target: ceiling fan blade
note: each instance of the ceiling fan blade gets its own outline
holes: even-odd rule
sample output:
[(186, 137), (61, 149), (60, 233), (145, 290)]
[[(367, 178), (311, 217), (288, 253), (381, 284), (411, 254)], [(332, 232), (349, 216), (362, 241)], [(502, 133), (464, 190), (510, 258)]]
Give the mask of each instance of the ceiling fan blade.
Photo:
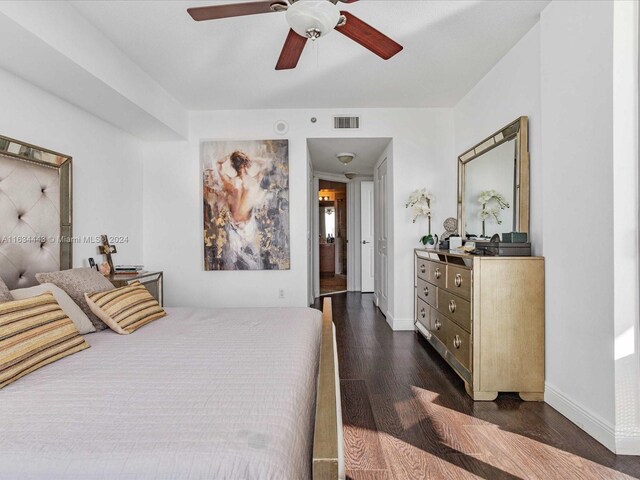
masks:
[(365, 22), (348, 12), (344, 11), (340, 13), (346, 17), (346, 24), (336, 27), (337, 31), (345, 35), (374, 53), (386, 60), (392, 57), (401, 51), (403, 47)]
[(260, 1), (245, 3), (217, 5), (201, 7), (193, 7), (186, 10), (192, 18), (197, 21), (211, 20), (216, 19), (249, 15), (274, 12), (271, 6), (275, 4), (286, 7), (287, 3), (285, 1), (273, 0)]
[(281, 70), (292, 69), (296, 67), (308, 39), (297, 34), (294, 30), (290, 29), (283, 48), (276, 66), (276, 70)]

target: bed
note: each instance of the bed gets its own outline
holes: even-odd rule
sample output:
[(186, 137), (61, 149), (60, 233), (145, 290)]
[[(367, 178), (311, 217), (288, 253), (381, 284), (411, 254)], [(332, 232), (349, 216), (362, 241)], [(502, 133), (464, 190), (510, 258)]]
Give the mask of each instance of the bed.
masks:
[[(125, 337), (108, 330), (85, 336), (92, 347), (40, 369), (0, 390), (0, 478), (23, 479), (115, 479), (225, 479), (335, 479), (342, 476), (341, 420), (335, 339), (330, 300), (325, 300), (323, 312), (306, 308), (254, 309), (208, 309), (168, 308), (168, 315)], [(71, 235), (70, 208), (70, 158), (46, 151), (55, 162), (34, 154), (32, 145), (24, 154), (4, 148), (0, 136), (0, 171), (9, 171), (10, 161), (23, 160), (36, 178), (43, 178), (40, 168), (57, 169), (58, 176), (46, 173), (50, 192), (59, 180), (61, 224), (29, 222), (34, 234), (49, 237)], [(20, 251), (16, 245), (0, 244), (0, 277), (14, 288), (37, 283), (30, 277), (43, 269), (42, 258), (47, 257), (46, 270), (69, 268), (72, 256), (68, 246), (27, 245)], [(0, 224), (18, 213), (0, 209)], [(15, 195), (45, 195), (45, 189), (28, 193), (21, 191)], [(11, 198), (11, 204), (18, 205), (21, 198)]]
[(108, 330), (86, 336), (92, 347), (41, 369), (3, 389), (0, 411), (0, 478), (42, 478), (59, 475), (68, 478), (182, 478), (187, 479), (216, 478), (308, 478), (312, 460), (311, 452), (322, 317), (319, 311), (308, 309), (264, 309), (200, 310), (167, 308), (168, 316), (152, 323), (132, 335), (122, 336)]

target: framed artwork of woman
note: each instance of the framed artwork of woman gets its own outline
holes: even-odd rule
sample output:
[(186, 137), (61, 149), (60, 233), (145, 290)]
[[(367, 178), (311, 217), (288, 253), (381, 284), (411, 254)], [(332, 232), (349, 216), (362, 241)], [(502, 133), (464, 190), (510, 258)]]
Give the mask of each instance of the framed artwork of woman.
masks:
[(201, 160), (203, 187), (204, 244), (204, 270), (281, 270), (290, 269), (289, 210), (288, 140), (258, 140), (254, 141), (202, 141), (201, 146)]

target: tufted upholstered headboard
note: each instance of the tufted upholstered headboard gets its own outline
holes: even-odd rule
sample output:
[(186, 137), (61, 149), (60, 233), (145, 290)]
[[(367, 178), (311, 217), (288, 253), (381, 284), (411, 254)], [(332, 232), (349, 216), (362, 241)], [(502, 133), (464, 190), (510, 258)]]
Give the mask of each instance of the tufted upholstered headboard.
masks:
[(0, 135), (0, 276), (10, 289), (23, 288), (37, 284), (35, 273), (61, 270), (72, 267), (72, 228), (71, 157), (66, 156)]

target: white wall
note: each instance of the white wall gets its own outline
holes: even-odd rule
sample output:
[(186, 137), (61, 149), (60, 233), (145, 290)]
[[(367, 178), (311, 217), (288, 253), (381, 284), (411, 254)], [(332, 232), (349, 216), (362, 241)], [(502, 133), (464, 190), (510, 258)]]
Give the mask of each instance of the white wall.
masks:
[(638, 271), (639, 254), (638, 235), (638, 86), (639, 49), (638, 45), (639, 7), (637, 2), (616, 2), (614, 6), (613, 101), (613, 186), (614, 194), (613, 235), (614, 257), (614, 310), (616, 409), (616, 453), (640, 454), (640, 387), (639, 316), (639, 295), (640, 289)]
[[(0, 90), (3, 94), (0, 112), (0, 134), (56, 151), (73, 157), (73, 231), (76, 236), (93, 236), (103, 234), (129, 236), (129, 243), (117, 245), (118, 253), (113, 259), (119, 263), (141, 262), (143, 257), (142, 232), (142, 168), (143, 144), (140, 140), (4, 71), (0, 69)], [(97, 254), (97, 244), (75, 244), (74, 249), (74, 266), (87, 266), (87, 257), (93, 257), (101, 262), (103, 257)]]
[[(436, 195), (434, 226), (437, 232), (445, 218), (455, 214), (455, 169), (451, 111), (446, 109), (367, 109), (347, 112), (319, 110), (275, 110), (196, 112), (191, 113), (189, 141), (150, 144), (144, 164), (144, 234), (148, 240), (145, 244), (145, 264), (163, 268), (165, 272), (166, 300), (169, 305), (232, 306), (307, 305), (308, 272), (306, 232), (308, 227), (307, 171), (308, 167), (306, 139), (322, 137), (393, 137), (394, 198), (392, 208), (398, 220), (394, 226), (395, 246), (394, 282), (396, 287), (395, 309), (391, 312), (394, 319), (410, 324), (413, 310), (412, 251), (427, 225), (413, 224), (403, 204), (410, 190), (424, 186), (430, 187)], [(202, 264), (202, 221), (199, 162), (199, 143), (201, 139), (261, 139), (278, 138), (273, 129), (276, 120), (285, 120), (289, 123), (290, 161), (291, 271), (235, 272), (204, 272)], [(354, 132), (337, 131), (332, 128), (332, 114), (362, 114), (363, 128)], [(280, 288), (285, 289), (285, 299), (280, 300), (277, 295)], [(310, 117), (317, 117), (317, 123), (310, 123)]]
[[(541, 18), (541, 78), (543, 189), (543, 212), (554, 212), (544, 216), (543, 248), (546, 259), (546, 363), (547, 401), (612, 449), (615, 416), (613, 299), (614, 295), (613, 254), (610, 241), (613, 230), (613, 42), (613, 2), (584, 1), (580, 2), (552, 2), (543, 12)], [(608, 248), (594, 249), (590, 241), (579, 241), (594, 236), (607, 239)]]
[[(389, 307), (393, 314), (392, 325), (394, 329), (414, 329), (413, 308), (414, 289), (413, 284), (414, 248), (423, 246), (417, 242), (427, 231), (427, 218), (422, 218), (413, 223), (411, 213), (405, 206), (409, 194), (417, 188), (426, 187), (434, 194), (432, 225), (432, 233), (440, 234), (444, 232), (443, 221), (450, 216), (456, 217), (456, 163), (454, 158), (453, 137), (453, 118), (450, 110), (439, 110), (437, 116), (430, 115), (418, 122), (411, 122), (405, 127), (410, 130), (411, 136), (393, 135), (392, 148), (394, 153), (390, 156), (389, 187), (393, 200), (389, 215), (390, 232), (389, 251), (389, 281), (390, 294)], [(389, 122), (396, 122), (390, 117)]]

